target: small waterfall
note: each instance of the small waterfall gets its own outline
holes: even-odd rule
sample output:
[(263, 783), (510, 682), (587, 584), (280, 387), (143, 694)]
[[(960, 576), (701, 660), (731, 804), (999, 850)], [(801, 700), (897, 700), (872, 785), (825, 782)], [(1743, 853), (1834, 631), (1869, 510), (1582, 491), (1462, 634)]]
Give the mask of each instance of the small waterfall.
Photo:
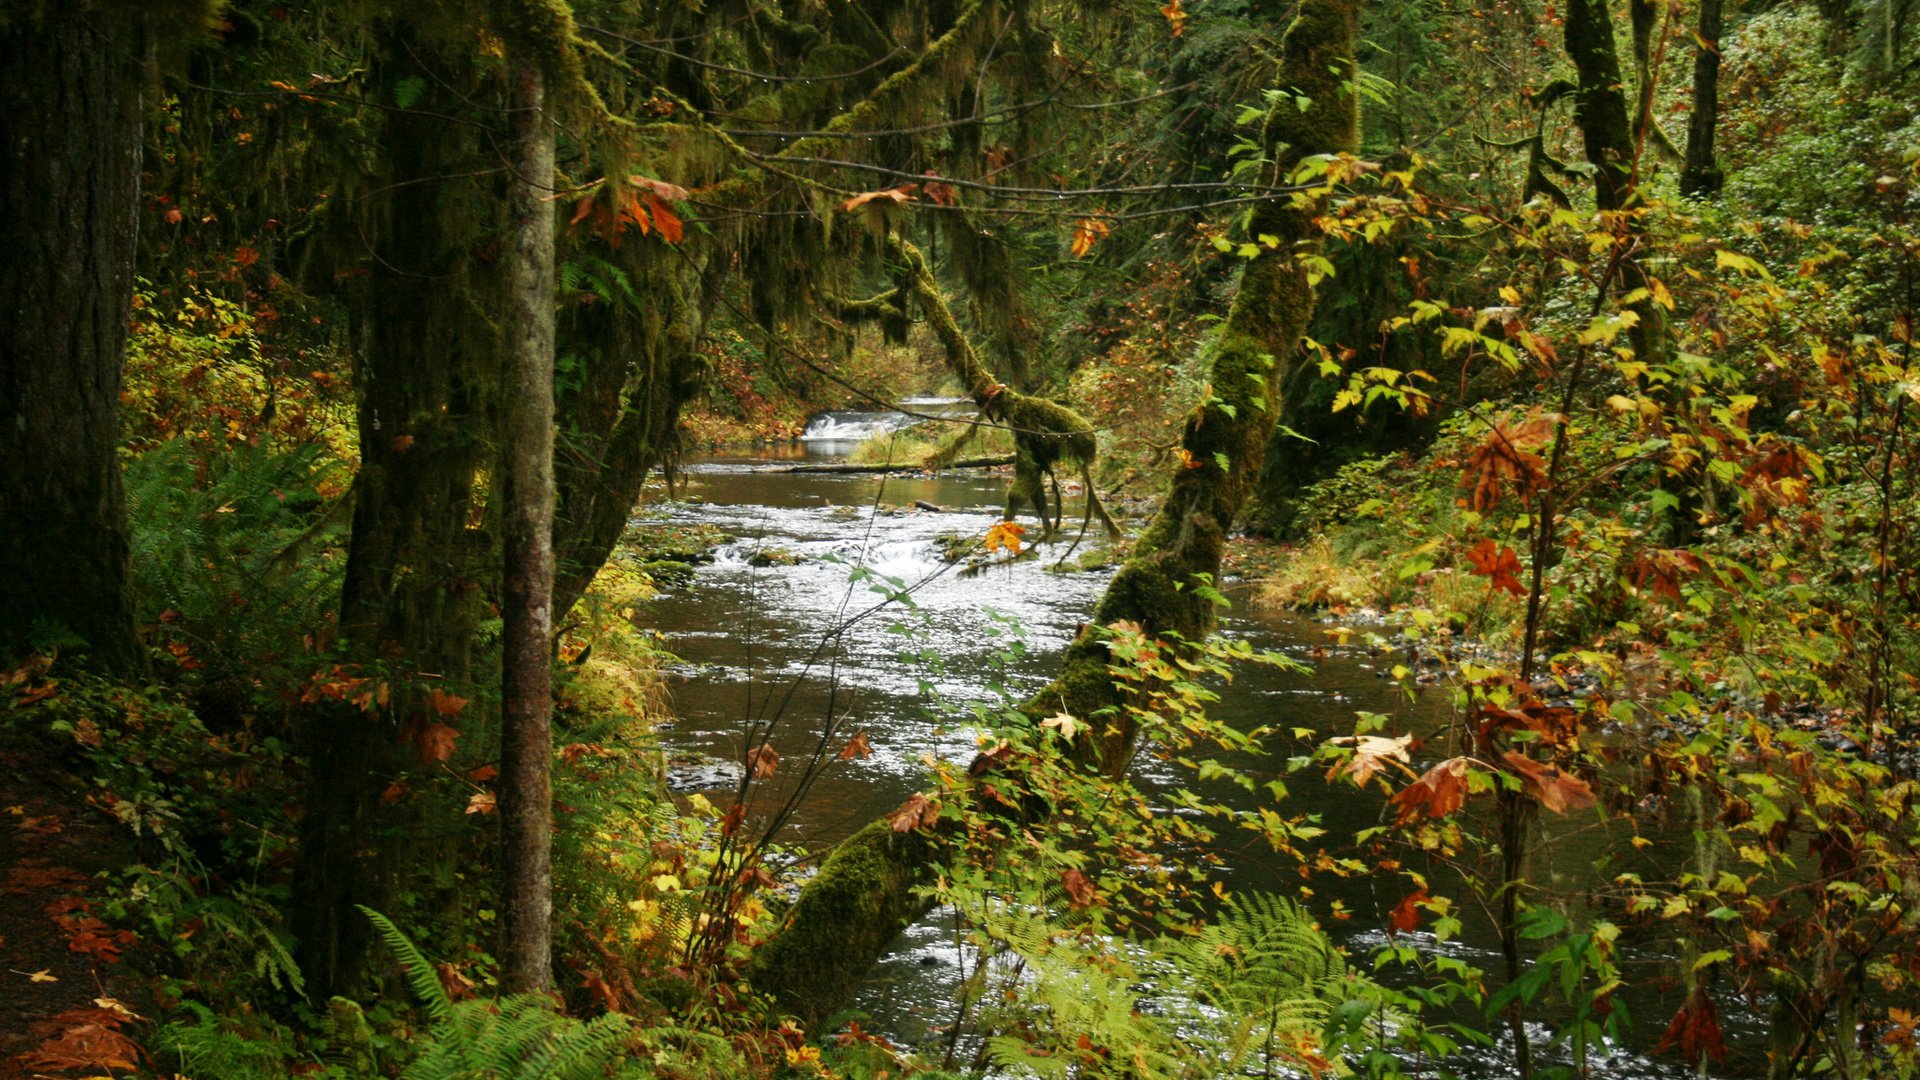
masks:
[(862, 441), (910, 427), (932, 417), (961, 416), (973, 411), (973, 402), (965, 398), (921, 396), (902, 399), (897, 411), (873, 411), (839, 410), (824, 412), (811, 417), (799, 440), (814, 453), (845, 454)]
[(843, 410), (823, 413), (812, 417), (800, 438), (802, 442), (858, 442), (907, 427), (919, 422), (918, 418), (899, 412), (864, 412)]

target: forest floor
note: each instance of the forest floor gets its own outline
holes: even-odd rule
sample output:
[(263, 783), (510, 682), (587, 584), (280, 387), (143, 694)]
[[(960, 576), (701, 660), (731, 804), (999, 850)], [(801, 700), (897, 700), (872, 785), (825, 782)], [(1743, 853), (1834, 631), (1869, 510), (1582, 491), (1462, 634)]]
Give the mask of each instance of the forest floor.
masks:
[(123, 830), (77, 796), (68, 778), (44, 771), (44, 762), (22, 752), (0, 751), (0, 1080), (134, 1070), (145, 1055), (131, 1036), (143, 1023), (134, 1006), (146, 993), (127, 954), (134, 942), (131, 932), (111, 929), (95, 913), (87, 892), (100, 873), (115, 870), (133, 860)]

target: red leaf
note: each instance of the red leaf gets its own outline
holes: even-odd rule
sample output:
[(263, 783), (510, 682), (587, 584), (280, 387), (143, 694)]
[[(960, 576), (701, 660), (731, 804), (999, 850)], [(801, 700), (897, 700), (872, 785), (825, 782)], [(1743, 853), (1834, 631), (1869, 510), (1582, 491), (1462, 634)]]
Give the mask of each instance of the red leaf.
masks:
[(1463, 470), (1463, 483), (1472, 483), (1472, 507), (1477, 510), (1487, 510), (1499, 500), (1504, 486), (1511, 486), (1524, 498), (1546, 484), (1547, 462), (1530, 449), (1544, 444), (1554, 433), (1558, 414), (1539, 414), (1518, 425), (1495, 424), (1484, 442), (1469, 455)]
[(429, 723), (418, 729), (416, 736), (416, 746), (423, 763), (431, 765), (447, 760), (454, 754), (454, 743), (460, 734), (459, 730), (440, 723)]
[(850, 738), (847, 744), (838, 755), (841, 760), (849, 760), (870, 757), (873, 752), (869, 744), (867, 735), (865, 731), (860, 731)]
[(1388, 800), (1396, 809), (1396, 824), (1404, 825), (1422, 816), (1432, 820), (1444, 817), (1461, 807), (1465, 800), (1469, 767), (1468, 758), (1454, 757), (1436, 764), (1411, 785)]
[(1401, 933), (1410, 933), (1417, 929), (1419, 922), (1419, 905), (1429, 899), (1428, 893), (1422, 888), (1406, 896), (1390, 913), (1388, 925), (1390, 935)]
[(1699, 573), (1706, 566), (1699, 557), (1684, 549), (1660, 549), (1638, 552), (1629, 568), (1629, 575), (1634, 587), (1648, 589), (1656, 596), (1665, 598), (1675, 604), (1684, 603), (1684, 598), (1680, 587), (1684, 580)]
[(1561, 814), (1594, 806), (1595, 798), (1590, 786), (1583, 780), (1560, 770), (1557, 766), (1537, 761), (1516, 750), (1509, 750), (1504, 755), (1504, 761), (1521, 779), (1527, 794), (1546, 809)]
[(1091, 906), (1097, 898), (1094, 886), (1080, 870), (1071, 868), (1062, 873), (1062, 883), (1069, 896), (1072, 908), (1077, 911)]
[(921, 793), (914, 793), (904, 804), (889, 814), (892, 831), (903, 833), (912, 831), (916, 828), (930, 827), (938, 818), (938, 807)]
[(624, 1005), (623, 999), (616, 988), (605, 980), (598, 972), (588, 971), (583, 980), (583, 986), (593, 997), (601, 1002), (608, 1011), (615, 1012), (621, 1011)]
[(736, 803), (725, 815), (722, 822), (722, 836), (729, 837), (735, 834), (744, 822), (746, 814), (744, 804)]
[(467, 778), (477, 783), (484, 783), (494, 780), (498, 775), (498, 767), (492, 764), (485, 764), (470, 770), (466, 773)]
[(384, 805), (392, 805), (404, 798), (410, 791), (409, 785), (403, 781), (394, 781), (381, 793), (380, 802)]
[(1677, 1047), (1690, 1067), (1699, 1068), (1708, 1057), (1717, 1063), (1726, 1057), (1726, 1049), (1714, 1001), (1703, 985), (1697, 985), (1687, 1001), (1671, 1022), (1654, 1052), (1662, 1054)]
[[(58, 1035), (43, 1042), (33, 1050), (21, 1055), (20, 1059), (29, 1069), (54, 1071), (87, 1070), (112, 1070), (135, 1071), (143, 1054), (138, 1045), (127, 1037), (98, 1022), (82, 1022), (66, 1028)], [(57, 1023), (68, 1015), (54, 1018)], [(99, 1010), (85, 1010), (90, 1014)]]

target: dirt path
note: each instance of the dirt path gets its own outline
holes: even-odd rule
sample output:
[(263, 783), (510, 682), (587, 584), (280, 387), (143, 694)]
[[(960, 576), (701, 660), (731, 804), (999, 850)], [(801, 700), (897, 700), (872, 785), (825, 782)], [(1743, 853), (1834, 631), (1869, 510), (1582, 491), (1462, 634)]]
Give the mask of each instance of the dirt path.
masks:
[(133, 934), (111, 928), (95, 914), (96, 874), (125, 865), (130, 855), (123, 833), (97, 809), (86, 804), (73, 780), (48, 770), (41, 756), (0, 749), (0, 1080), (126, 1072), (141, 1064), (139, 1009), (143, 992), (124, 960), (134, 945)]

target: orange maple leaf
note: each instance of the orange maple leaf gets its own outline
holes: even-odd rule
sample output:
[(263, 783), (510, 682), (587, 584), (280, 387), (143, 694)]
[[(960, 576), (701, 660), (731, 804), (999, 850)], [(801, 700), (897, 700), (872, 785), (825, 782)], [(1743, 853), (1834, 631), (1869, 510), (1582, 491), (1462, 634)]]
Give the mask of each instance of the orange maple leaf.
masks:
[(860, 731), (851, 737), (846, 745), (840, 752), (838, 756), (841, 760), (849, 760), (869, 757), (873, 754), (866, 731)]
[(454, 754), (454, 742), (461, 734), (459, 730), (444, 724), (433, 722), (420, 727), (416, 735), (416, 746), (423, 763), (431, 765), (448, 760)]
[(1518, 577), (1523, 568), (1512, 548), (1497, 544), (1490, 538), (1485, 538), (1464, 553), (1472, 566), (1472, 573), (1490, 578), (1492, 588), (1505, 591), (1517, 596), (1524, 596), (1526, 591)]
[(469, 703), (468, 699), (447, 693), (436, 687), (428, 694), (428, 705), (441, 715), (448, 717), (458, 716)]
[(759, 780), (767, 780), (774, 776), (780, 760), (780, 754), (767, 744), (763, 744), (749, 751), (746, 758), (746, 764), (754, 779)]
[(649, 192), (647, 199), (648, 208), (663, 240), (676, 244), (681, 241), (683, 234), (683, 221), (666, 204), (658, 195)]
[(851, 197), (840, 204), (839, 209), (843, 212), (849, 211), (876, 201), (881, 201), (882, 205), (903, 203), (912, 199), (916, 184), (906, 184), (884, 189), (864, 192)]
[(1591, 788), (1584, 780), (1560, 770), (1557, 766), (1537, 761), (1516, 750), (1508, 750), (1502, 758), (1511, 770), (1520, 776), (1526, 794), (1543, 807), (1557, 814), (1562, 814), (1594, 806), (1595, 798)]
[(1445, 817), (1461, 807), (1465, 801), (1469, 771), (1468, 758), (1454, 757), (1434, 765), (1415, 782), (1388, 800), (1396, 808), (1396, 825), (1407, 824), (1422, 816), (1432, 820)]
[(1085, 217), (1077, 221), (1071, 248), (1072, 255), (1077, 258), (1085, 256), (1097, 242), (1110, 234), (1111, 226), (1107, 221), (1093, 217)]
[(1011, 555), (1017, 556), (1022, 549), (1023, 526), (1016, 522), (1003, 522), (993, 525), (988, 531), (982, 541), (985, 550), (989, 555), (1003, 549)]

